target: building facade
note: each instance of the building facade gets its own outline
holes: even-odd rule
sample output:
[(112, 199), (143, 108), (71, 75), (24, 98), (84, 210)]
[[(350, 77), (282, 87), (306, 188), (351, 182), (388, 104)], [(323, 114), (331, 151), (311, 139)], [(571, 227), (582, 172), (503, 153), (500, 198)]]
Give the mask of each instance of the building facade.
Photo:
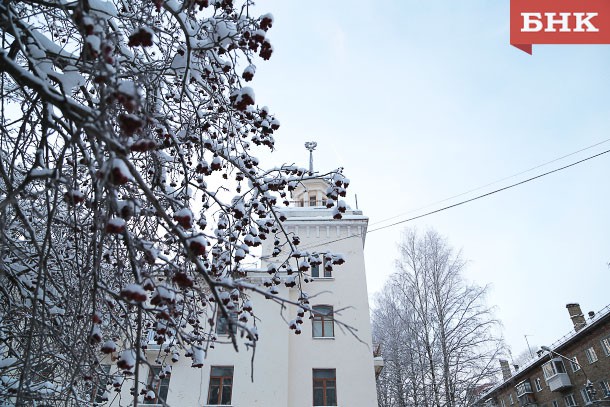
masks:
[(567, 304), (567, 308), (575, 330), (549, 347), (544, 347), (537, 352), (537, 356), (521, 367), (509, 365), (508, 361), (500, 360), (504, 380), (501, 383), (485, 391), (478, 399), (474, 406), (523, 407), (556, 407), (593, 406), (610, 406), (610, 306), (597, 313), (590, 312), (588, 318), (583, 315), (579, 304)]
[[(215, 327), (217, 339), (213, 345), (214, 349), (207, 349), (201, 369), (192, 369), (192, 359), (179, 355), (180, 359), (172, 365), (171, 374), (164, 374), (165, 365), (157, 359), (158, 352), (152, 343), (146, 353), (149, 365), (140, 367), (149, 371), (148, 380), (143, 386), (152, 391), (149, 397), (140, 396), (144, 405), (163, 405), (162, 399), (170, 406), (199, 407), (219, 406), (248, 407), (297, 407), (330, 406), (371, 407), (377, 404), (374, 362), (363, 251), (368, 220), (361, 212), (347, 208), (341, 219), (334, 219), (332, 209), (327, 209), (324, 202), (328, 184), (319, 180), (309, 180), (301, 183), (292, 193), (292, 206), (280, 209), (286, 219), (283, 225), (289, 236), (298, 236), (300, 240), (299, 249), (304, 252), (339, 253), (346, 259), (344, 264), (334, 265), (332, 271), (325, 270), (324, 263), (311, 266), (306, 273), (308, 282), (303, 286), (309, 297), (309, 306), (316, 311), (310, 318), (307, 311), (297, 327), (294, 322), (300, 307), (288, 304), (280, 304), (261, 295), (251, 295), (259, 337), (255, 351), (240, 344), (238, 353), (229, 341), (228, 326), (222, 319), (216, 319)], [(263, 243), (261, 268), (247, 271), (247, 278), (254, 283), (262, 283), (270, 276), (264, 271), (286, 256), (272, 256), (274, 246), (272, 238)], [(281, 284), (277, 295), (296, 303), (299, 299), (300, 290)], [(121, 388), (123, 403), (129, 399), (129, 386), (126, 382)], [(119, 405), (119, 397), (115, 397), (110, 405)], [(234, 329), (239, 343), (241, 333)], [(377, 357), (375, 363), (383, 363)]]

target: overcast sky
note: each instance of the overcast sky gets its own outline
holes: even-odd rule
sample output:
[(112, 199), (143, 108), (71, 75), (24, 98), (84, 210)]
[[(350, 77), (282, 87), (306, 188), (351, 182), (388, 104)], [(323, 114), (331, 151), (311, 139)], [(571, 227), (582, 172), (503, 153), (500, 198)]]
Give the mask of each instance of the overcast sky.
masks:
[[(253, 85), (258, 103), (268, 105), (283, 124), (276, 136), (277, 150), (267, 162), (269, 166), (286, 162), (308, 165), (304, 141), (318, 141), (314, 159), (317, 171), (342, 166), (351, 181), (349, 203), (354, 206), (356, 193), (359, 207), (370, 218), (369, 229), (389, 223), (377, 223), (394, 216), (401, 220), (508, 185), (610, 149), (610, 141), (513, 178), (419, 211), (413, 210), (477, 188), (601, 142), (610, 138), (610, 45), (534, 45), (533, 57), (509, 45), (509, 2), (481, 0), (443, 1), (277, 1), (260, 1), (256, 11), (274, 13), (275, 23), (268, 35), (276, 49), (270, 61), (259, 64)], [(572, 329), (565, 304), (578, 301), (585, 311), (598, 311), (610, 303), (610, 215), (610, 154), (460, 207), (368, 234), (365, 251), (368, 283), (371, 300), (394, 269), (396, 246), (404, 226), (435, 229), (469, 260), (465, 277), (480, 285), (490, 285), (488, 301), (504, 325), (504, 335), (515, 355), (526, 349), (525, 334), (531, 345), (549, 345)]]

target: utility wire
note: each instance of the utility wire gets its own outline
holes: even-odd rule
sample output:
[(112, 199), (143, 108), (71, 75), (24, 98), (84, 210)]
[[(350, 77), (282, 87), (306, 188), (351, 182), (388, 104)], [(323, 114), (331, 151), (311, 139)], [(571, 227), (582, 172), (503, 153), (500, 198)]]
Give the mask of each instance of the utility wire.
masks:
[(370, 233), (387, 228), (403, 223), (407, 222), (426, 216), (468, 203), (494, 194), (526, 183), (545, 176), (571, 167), (610, 152), (610, 149), (567, 165), (544, 173), (527, 179), (495, 190), (455, 204), (451, 205), (410, 218), (370, 230), (366, 233)]
[(416, 212), (447, 201), (457, 198), (482, 189), (516, 177), (561, 160), (587, 150), (608, 142), (610, 138), (607, 139), (565, 155), (544, 163), (538, 165), (528, 169), (481, 186), (456, 195), (434, 202), (412, 210), (407, 211), (385, 219), (374, 222), (370, 226), (376, 225), (411, 213)]
[[(439, 209), (406, 219), (394, 223), (369, 230), (365, 233), (368, 234), (421, 218), (437, 213), (486, 197), (526, 183), (551, 174), (574, 166), (606, 154), (610, 152), (610, 150), (607, 150), (572, 163), (538, 175), (513, 184), (492, 191), (454, 204), (443, 207)], [(355, 237), (359, 237), (363, 234), (355, 234), (348, 236), (309, 246), (305, 246), (304, 248), (308, 249), (321, 246)]]

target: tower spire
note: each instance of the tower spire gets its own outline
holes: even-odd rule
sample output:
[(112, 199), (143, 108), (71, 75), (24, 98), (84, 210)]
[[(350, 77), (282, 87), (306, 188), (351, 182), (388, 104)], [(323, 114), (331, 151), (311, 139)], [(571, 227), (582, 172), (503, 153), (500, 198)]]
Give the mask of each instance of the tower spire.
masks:
[(317, 142), (305, 142), (305, 148), (310, 152), (309, 163), (309, 175), (313, 175), (313, 152), (317, 146)]

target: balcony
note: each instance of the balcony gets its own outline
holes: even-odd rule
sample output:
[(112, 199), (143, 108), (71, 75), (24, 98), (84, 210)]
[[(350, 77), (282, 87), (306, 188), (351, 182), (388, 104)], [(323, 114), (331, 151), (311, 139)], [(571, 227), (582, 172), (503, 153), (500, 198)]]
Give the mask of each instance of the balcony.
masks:
[(548, 385), (551, 391), (558, 391), (572, 386), (571, 381), (567, 373), (558, 373), (546, 379)]
[(514, 387), (516, 387), (517, 397), (520, 397), (528, 394), (532, 394), (533, 393), (531, 385), (529, 379), (526, 379), (519, 383)]
[(485, 399), (483, 406), (486, 407), (496, 407), (498, 406), (497, 402), (494, 398), (490, 398), (486, 400)]
[(322, 207), (326, 207), (327, 200), (326, 199), (322, 200), (312, 199), (307, 201), (301, 200), (293, 200), (289, 201), (290, 205), (290, 206), (297, 207), (318, 207), (318, 208)]
[(551, 391), (558, 391), (572, 386), (570, 379), (566, 371), (565, 367), (561, 358), (554, 358), (549, 361), (542, 366), (543, 373), (546, 381)]
[(521, 407), (535, 407), (537, 406), (536, 401), (533, 394), (525, 394), (523, 395), (518, 397), (519, 405)]

